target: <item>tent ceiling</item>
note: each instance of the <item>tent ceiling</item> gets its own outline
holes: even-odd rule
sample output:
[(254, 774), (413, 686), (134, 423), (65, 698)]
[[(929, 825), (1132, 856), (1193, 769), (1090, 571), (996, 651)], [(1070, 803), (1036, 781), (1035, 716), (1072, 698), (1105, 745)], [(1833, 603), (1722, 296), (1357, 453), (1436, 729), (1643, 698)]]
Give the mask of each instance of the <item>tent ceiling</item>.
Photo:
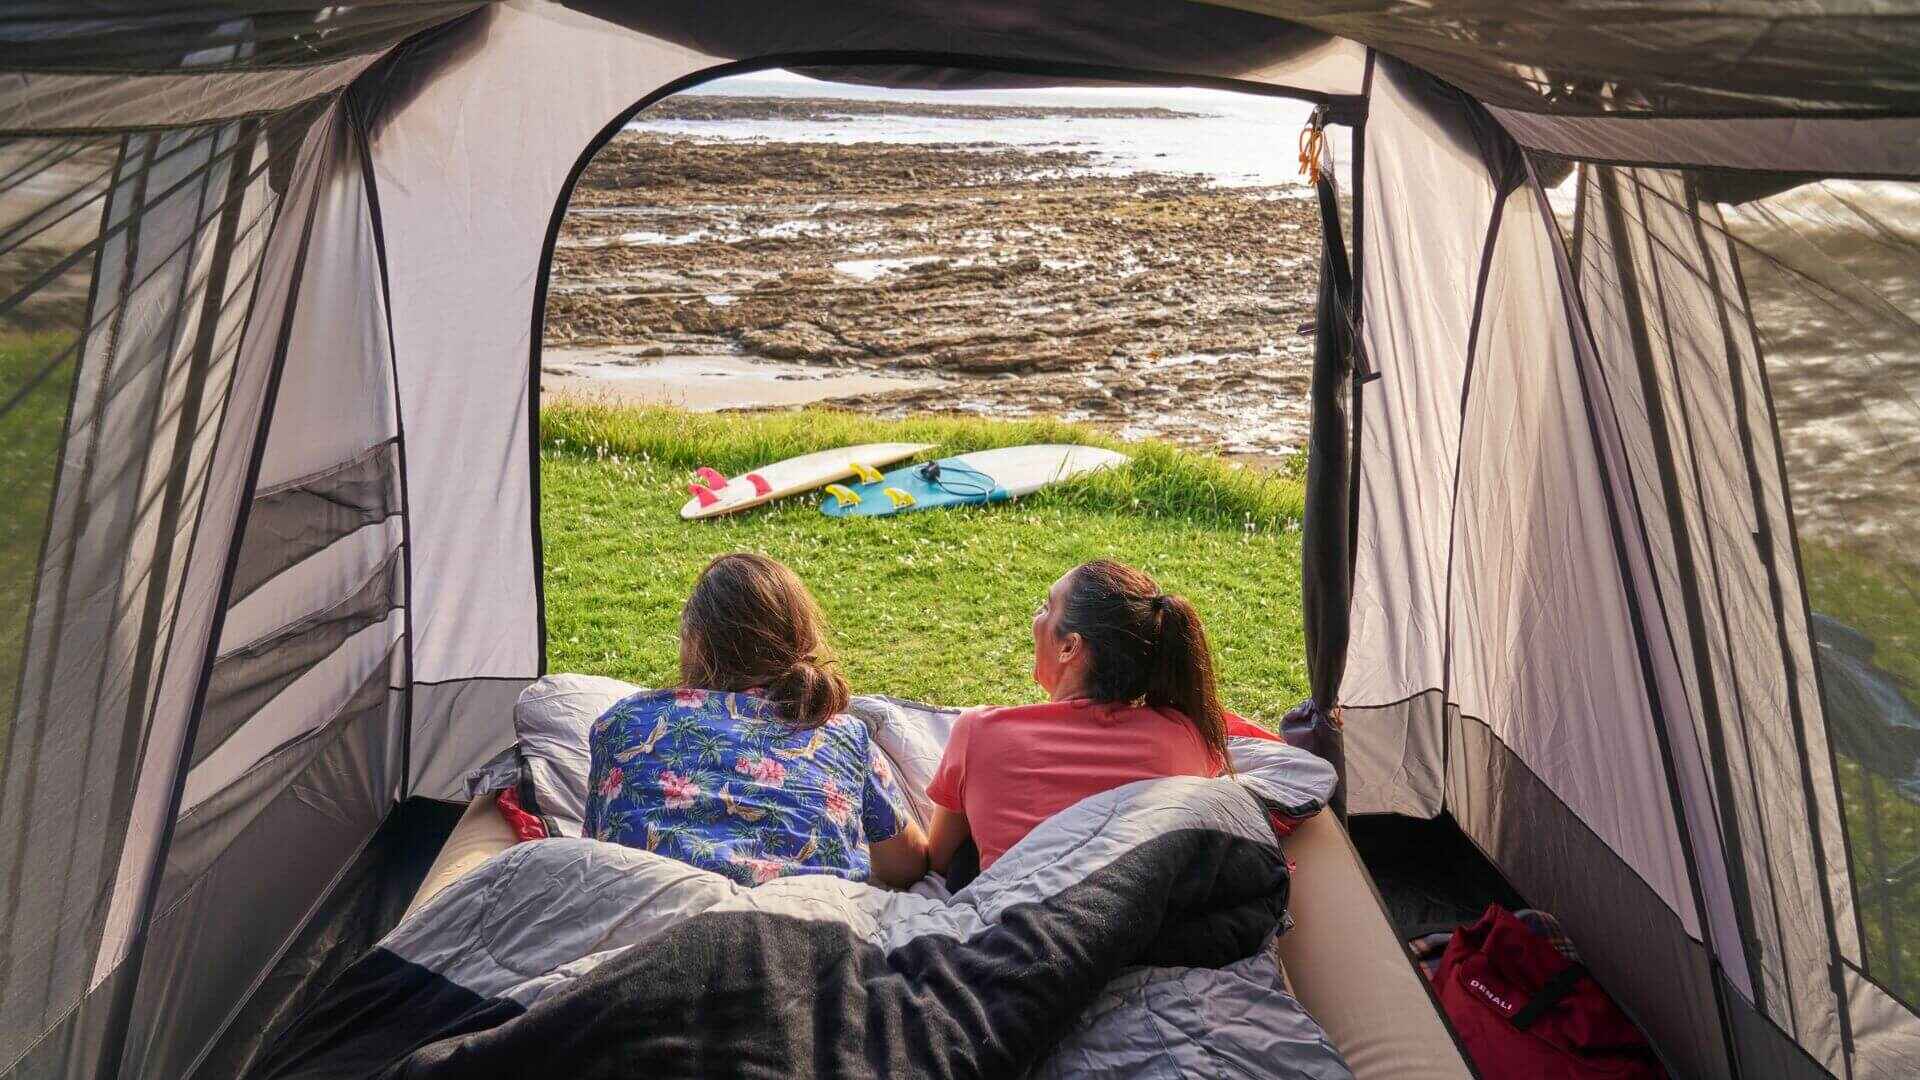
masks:
[(1209, 0), (1232, 7), (1290, 19), (1399, 57), (1469, 92), (1486, 105), (1567, 116), (1624, 113), (1669, 116), (1772, 116), (1838, 113), (1868, 116), (1920, 115), (1920, 49), (1915, 49), (1913, 16), (1899, 5), (1822, 2), (1728, 2), (1724, 0), (1398, 0)]
[[(1285, 19), (1202, 4), (1170, 4), (1149, 0), (1113, 0), (1100, 4), (1035, 6), (992, 0), (793, 0), (772, 13), (758, 0), (562, 0), (569, 8), (708, 55), (734, 59), (789, 58), (782, 66), (806, 66), (824, 77), (872, 84), (979, 88), (1045, 84), (1106, 77), (1135, 80), (1142, 74), (1162, 73), (1181, 81), (1226, 80), (1291, 88), (1310, 96), (1360, 94), (1364, 72), (1364, 48)], [(803, 63), (824, 49), (840, 55), (868, 54), (876, 60), (855, 71)], [(999, 61), (994, 71), (978, 70), (981, 61)], [(947, 69), (959, 67), (975, 67), (964, 75)], [(897, 53), (900, 64), (887, 64), (888, 55)]]
[(1920, 175), (1920, 144), (1908, 120), (1920, 115), (1920, 53), (1909, 17), (1825, 0), (1808, 3), (1692, 3), (1687, 0), (1573, 0), (1569, 3), (1439, 0), (1417, 5), (1381, 0), (1109, 0), (1105, 3), (1032, 5), (1004, 0), (790, 0), (513, 0), (510, 6), (427, 0), (321, 4), (313, 0), (224, 0), (213, 15), (180, 21), (135, 0), (108, 0), (79, 15), (51, 0), (30, 0), (0, 20), (0, 70), (16, 73), (0, 106), (0, 132), (33, 133), (126, 129), (231, 118), (286, 107), (338, 87), (406, 39), (484, 7), (511, 6), (662, 42), (714, 61), (797, 67), (826, 79), (892, 86), (975, 88), (1111, 81), (1259, 88), (1317, 100), (1361, 94), (1368, 46), (1400, 58), (1464, 90), (1487, 107), (1522, 145), (1564, 157), (1619, 164), (1678, 165), (1808, 176), (1893, 177)]
[(78, 73), (170, 72), (307, 67), (352, 57), (376, 55), (410, 35), (431, 28), (478, 6), (473, 0), (361, 0), (349, 3), (322, 3), (311, 0), (214, 0), (192, 5), (155, 3), (150, 0), (94, 0), (83, 5), (57, 0), (13, 0), (0, 23), (0, 70)]
[[(1201, 3), (1024, 4), (997, 0), (822, 0), (774, 5), (736, 0), (567, 0), (576, 9), (717, 55), (738, 58), (820, 49), (887, 49), (1041, 59), (1282, 83), (1288, 60), (1338, 37), (1396, 55), (1465, 89), (1489, 106), (1564, 116), (1620, 114), (1671, 116), (1920, 115), (1920, 50), (1913, 47), (1913, 20), (1890, 5), (1672, 0), (1447, 0), (1207, 0)], [(25, 0), (0, 20), (0, 71), (144, 73), (306, 67), (375, 54), (477, 6), (469, 0), (368, 0), (343, 4), (303, 0), (223, 0), (193, 14), (136, 0), (107, 0), (79, 8), (59, 0)], [(1305, 86), (1338, 94), (1348, 87)]]

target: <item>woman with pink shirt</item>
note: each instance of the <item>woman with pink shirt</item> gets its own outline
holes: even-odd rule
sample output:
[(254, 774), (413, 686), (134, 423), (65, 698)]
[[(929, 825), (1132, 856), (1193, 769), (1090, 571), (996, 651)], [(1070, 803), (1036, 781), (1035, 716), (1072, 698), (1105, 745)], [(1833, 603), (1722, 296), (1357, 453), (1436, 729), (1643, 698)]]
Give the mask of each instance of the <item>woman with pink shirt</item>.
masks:
[(1164, 594), (1148, 574), (1112, 560), (1096, 560), (1069, 571), (1055, 583), (1032, 621), (1035, 654), (1033, 678), (1049, 695), (1045, 704), (968, 710), (959, 717), (927, 794), (937, 808), (928, 842), (932, 868), (945, 873), (967, 838), (975, 840), (983, 871), (1046, 818), (1088, 796), (1140, 779), (1182, 775), (1213, 776), (1225, 769), (1228, 718), (1218, 702), (1209, 645), (1197, 612), (1185, 598)]

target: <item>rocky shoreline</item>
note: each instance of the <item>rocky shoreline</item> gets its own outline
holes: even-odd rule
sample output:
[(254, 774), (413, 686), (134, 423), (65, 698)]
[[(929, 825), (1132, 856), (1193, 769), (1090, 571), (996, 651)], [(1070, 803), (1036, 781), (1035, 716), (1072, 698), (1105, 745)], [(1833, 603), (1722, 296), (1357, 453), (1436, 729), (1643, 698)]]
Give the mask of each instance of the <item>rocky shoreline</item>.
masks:
[[(1131, 437), (1159, 436), (1265, 462), (1286, 458), (1304, 438), (1310, 343), (1297, 329), (1311, 320), (1318, 250), (1316, 210), (1301, 188), (1222, 188), (1188, 175), (1107, 175), (1082, 151), (972, 143), (918, 144), (721, 141), (627, 131), (606, 148), (582, 176), (556, 248), (545, 333), (555, 385), (621, 390), (594, 365), (631, 366), (693, 356), (742, 356), (819, 369), (882, 372), (908, 384), (830, 401), (882, 415), (938, 410), (1009, 416), (1055, 415), (1094, 422)], [(700, 108), (738, 109), (758, 99), (685, 98)]]

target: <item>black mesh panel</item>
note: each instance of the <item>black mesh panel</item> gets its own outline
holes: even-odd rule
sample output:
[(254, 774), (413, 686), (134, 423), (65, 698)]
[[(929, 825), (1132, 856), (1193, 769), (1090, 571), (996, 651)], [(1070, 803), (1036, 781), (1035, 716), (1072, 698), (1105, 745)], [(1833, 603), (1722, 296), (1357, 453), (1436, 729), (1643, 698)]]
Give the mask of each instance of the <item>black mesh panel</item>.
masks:
[(1725, 208), (1725, 222), (1753, 308), (1753, 330), (1765, 359), (1796, 515), (1822, 698), (1841, 794), (1866, 971), (1911, 1008), (1920, 1006), (1920, 546), (1920, 284), (1920, 184), (1829, 181), (1805, 185)]
[(250, 511), (247, 539), (236, 570), (232, 599), (236, 603), (278, 574), (364, 526), (380, 522), (400, 512), (399, 477), (394, 443), (379, 444), (358, 458), (331, 469), (259, 493)]
[(253, 415), (228, 417), (239, 386), (255, 401), (261, 382), (236, 364), (293, 159), (317, 113), (306, 109), (283, 117), (101, 139), (0, 141), (0, 384), (0, 491), (8, 506), (0, 536), (0, 816), (15, 824), (0, 839), (0, 1064), (64, 1030), (83, 1043), (98, 1036), (111, 977), (86, 1000), (121, 872), (142, 760), (167, 671), (194, 667), (205, 642), (176, 632), (188, 576), (207, 569), (197, 558), (225, 559), (225, 542), (195, 545), (204, 517), (231, 521), (232, 505), (209, 508), (208, 490), (232, 482), (234, 462), (215, 459), (231, 424), (253, 424)]

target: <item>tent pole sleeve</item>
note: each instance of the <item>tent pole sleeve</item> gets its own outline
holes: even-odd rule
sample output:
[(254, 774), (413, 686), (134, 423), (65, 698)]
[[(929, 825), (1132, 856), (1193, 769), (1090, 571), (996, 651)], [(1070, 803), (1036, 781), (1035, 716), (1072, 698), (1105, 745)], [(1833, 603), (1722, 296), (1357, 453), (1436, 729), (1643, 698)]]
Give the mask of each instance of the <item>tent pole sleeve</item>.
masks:
[[(1367, 185), (1366, 160), (1366, 114), (1370, 114), (1372, 87), (1376, 63), (1375, 52), (1368, 48), (1362, 83), (1362, 118), (1353, 126), (1352, 207), (1352, 293), (1350, 302), (1353, 315), (1352, 331), (1355, 350), (1363, 347), (1362, 321), (1364, 306), (1364, 270), (1366, 249), (1365, 196)], [(1356, 569), (1361, 473), (1361, 440), (1364, 398), (1361, 388), (1371, 377), (1362, 358), (1353, 374), (1350, 465), (1348, 483), (1348, 575), (1350, 581)]]
[(346, 117), (361, 164), (367, 209), (379, 273), (382, 303), (387, 334), (395, 424), (395, 449), (401, 514), (403, 591), (403, 642), (406, 684), (402, 698), (399, 785), (395, 805), (411, 794), (414, 709), (414, 585), (412, 517), (409, 498), (410, 479), (396, 340), (393, 327), (392, 300), (384, 227), (368, 131), (370, 120), (368, 101), (355, 85), (344, 96)]
[(1345, 807), (1345, 767), (1341, 732), (1334, 716), (1349, 643), (1352, 586), (1349, 417), (1348, 408), (1355, 336), (1352, 302), (1353, 287), (1339, 215), (1338, 194), (1330, 175), (1323, 171), (1316, 183), (1321, 221), (1322, 255), (1316, 314), (1316, 333), (1302, 538), (1302, 605), (1311, 698), (1285, 717), (1287, 736), (1331, 761), (1339, 778), (1329, 803), (1342, 815)]

